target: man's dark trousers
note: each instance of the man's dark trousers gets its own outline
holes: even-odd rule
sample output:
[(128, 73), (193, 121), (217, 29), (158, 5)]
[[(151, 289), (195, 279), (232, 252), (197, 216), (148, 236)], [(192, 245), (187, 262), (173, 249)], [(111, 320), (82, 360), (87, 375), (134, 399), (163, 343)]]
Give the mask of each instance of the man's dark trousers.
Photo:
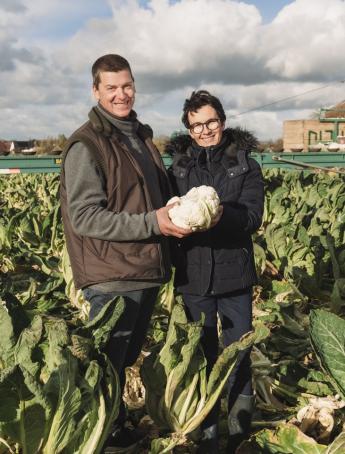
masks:
[[(137, 359), (143, 346), (159, 289), (159, 286), (141, 290), (125, 292), (114, 292), (104, 293), (91, 289), (87, 288), (83, 290), (84, 297), (90, 304), (90, 311), (89, 320), (92, 320), (101, 310), (106, 303), (117, 296), (123, 296), (125, 305), (124, 311), (120, 317), (113, 331), (106, 347), (105, 351), (118, 374), (120, 379), (121, 393), (123, 393), (126, 379), (125, 374), (125, 368), (133, 365)], [(122, 403), (117, 423), (123, 423), (125, 420), (125, 409)]]

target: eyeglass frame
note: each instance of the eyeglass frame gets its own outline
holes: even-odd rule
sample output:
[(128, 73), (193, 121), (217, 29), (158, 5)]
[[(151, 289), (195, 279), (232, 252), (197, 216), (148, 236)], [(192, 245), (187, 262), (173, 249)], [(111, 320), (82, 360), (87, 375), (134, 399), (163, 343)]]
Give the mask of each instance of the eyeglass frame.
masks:
[[(212, 118), (203, 123), (196, 123), (189, 126), (189, 131), (195, 134), (202, 134), (204, 131), (205, 125), (209, 131), (216, 131), (221, 125), (221, 120), (218, 118)], [(215, 122), (217, 123), (217, 127), (216, 127), (213, 129), (212, 130), (209, 126), (209, 124), (213, 122)], [(194, 131), (195, 127), (199, 127), (197, 126), (202, 126), (202, 128), (200, 132), (196, 132)]]

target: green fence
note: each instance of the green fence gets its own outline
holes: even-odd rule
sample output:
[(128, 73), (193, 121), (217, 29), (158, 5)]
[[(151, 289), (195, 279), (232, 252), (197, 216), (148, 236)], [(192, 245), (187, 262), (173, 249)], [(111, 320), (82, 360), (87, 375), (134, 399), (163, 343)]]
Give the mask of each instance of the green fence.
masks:
[[(263, 169), (278, 168), (311, 169), (315, 167), (320, 168), (336, 168), (345, 169), (345, 152), (303, 152), (297, 153), (284, 152), (280, 153), (252, 153), (251, 155), (260, 165)], [(44, 156), (17, 156), (0, 156), (0, 174), (5, 175), (19, 173), (45, 173), (60, 172), (61, 156), (44, 155)], [(163, 160), (166, 167), (171, 166), (172, 158), (168, 155), (163, 155)]]

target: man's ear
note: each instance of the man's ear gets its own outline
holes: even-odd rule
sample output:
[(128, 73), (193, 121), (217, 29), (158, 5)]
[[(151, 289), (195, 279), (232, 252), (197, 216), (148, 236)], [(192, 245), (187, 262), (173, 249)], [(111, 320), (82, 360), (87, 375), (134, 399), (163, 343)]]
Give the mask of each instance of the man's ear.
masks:
[(96, 100), (99, 101), (99, 92), (96, 86), (94, 85), (93, 84), (92, 91), (93, 95)]

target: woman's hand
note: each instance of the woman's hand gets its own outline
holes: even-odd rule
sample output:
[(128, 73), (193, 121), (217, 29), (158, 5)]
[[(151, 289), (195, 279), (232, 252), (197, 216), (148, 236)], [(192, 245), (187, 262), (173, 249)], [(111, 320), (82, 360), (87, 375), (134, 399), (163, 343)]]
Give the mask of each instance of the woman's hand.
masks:
[(218, 212), (216, 216), (212, 221), (209, 227), (207, 228), (202, 229), (198, 229), (197, 232), (204, 232), (212, 228), (218, 223), (222, 216), (223, 212), (223, 207), (221, 204), (218, 209)]
[(219, 221), (221, 219), (223, 212), (223, 206), (221, 205), (219, 205), (217, 216), (215, 217), (211, 223), (210, 228), (214, 227)]

